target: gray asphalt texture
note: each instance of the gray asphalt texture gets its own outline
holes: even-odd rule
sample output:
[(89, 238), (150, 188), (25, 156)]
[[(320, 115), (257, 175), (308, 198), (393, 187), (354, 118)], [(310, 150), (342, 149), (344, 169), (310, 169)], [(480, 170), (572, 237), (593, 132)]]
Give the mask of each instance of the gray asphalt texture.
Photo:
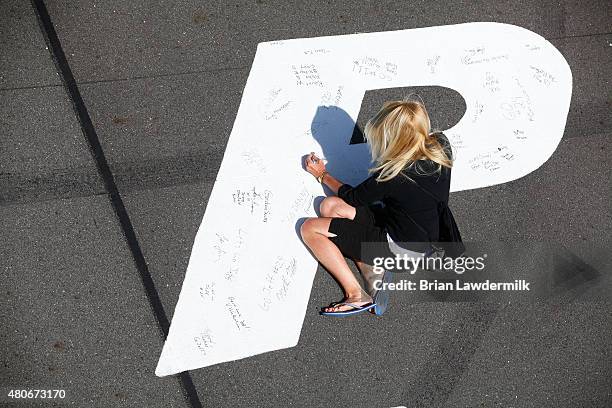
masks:
[[(466, 241), (491, 243), (499, 267), (522, 277), (541, 276), (555, 288), (543, 299), (462, 299), (394, 293), (390, 310), (383, 317), (361, 316), (341, 321), (316, 315), (317, 308), (341, 297), (337, 286), (321, 267), (317, 273), (298, 346), (189, 372), (202, 407), (612, 407), (612, 330), (611, 283), (610, 138), (612, 134), (612, 5), (607, 1), (469, 2), (425, 1), (267, 1), (214, 2), (145, 0), (93, 2), (44, 1), (104, 151), (167, 317), (172, 318), (191, 250), (235, 116), (257, 44), (270, 40), (393, 30), (478, 21), (495, 21), (519, 25), (542, 35), (559, 49), (571, 66), (574, 82), (572, 101), (565, 134), (556, 152), (541, 168), (523, 178), (503, 185), (451, 194), (451, 205)], [(1, 406), (158, 407), (191, 407), (178, 376), (159, 378), (153, 374), (164, 340), (127, 241), (49, 50), (32, 4), (13, 0), (0, 0), (0, 32), (0, 376)], [(466, 109), (461, 97), (447, 89), (413, 89), (424, 95), (438, 126), (450, 126)], [(66, 389), (64, 401), (12, 401), (5, 396), (10, 389)], [(361, 118), (369, 116), (380, 94), (364, 101)]]

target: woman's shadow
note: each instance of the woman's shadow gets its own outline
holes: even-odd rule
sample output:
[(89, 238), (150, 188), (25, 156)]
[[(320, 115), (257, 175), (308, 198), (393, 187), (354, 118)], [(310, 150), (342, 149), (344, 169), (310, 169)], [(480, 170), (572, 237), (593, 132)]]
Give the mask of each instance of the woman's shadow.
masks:
[[(318, 106), (315, 114), (311, 123), (311, 134), (321, 147), (321, 151), (326, 163), (326, 170), (337, 179), (345, 183), (355, 186), (367, 178), (371, 162), (370, 151), (362, 132), (347, 112), (336, 106)], [(329, 195), (334, 195), (328, 188), (324, 186), (324, 194)]]
[[(322, 106), (318, 106), (311, 124), (311, 134), (321, 147), (320, 151), (326, 163), (326, 170), (341, 182), (354, 186), (360, 183), (369, 176), (368, 170), (371, 164), (371, 158), (370, 151), (362, 132), (347, 112), (336, 106)], [(319, 208), (322, 200), (327, 196), (335, 194), (328, 188), (322, 185), (322, 196), (316, 197), (313, 202), (315, 212), (320, 216)], [(300, 237), (300, 227), (306, 218), (300, 218), (295, 225), (296, 232)], [(307, 155), (301, 157), (302, 165), (305, 171), (304, 160)]]

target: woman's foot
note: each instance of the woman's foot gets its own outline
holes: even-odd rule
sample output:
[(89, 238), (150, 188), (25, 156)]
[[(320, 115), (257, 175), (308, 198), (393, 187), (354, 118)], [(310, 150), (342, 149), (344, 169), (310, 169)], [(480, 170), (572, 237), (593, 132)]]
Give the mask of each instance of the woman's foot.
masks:
[(357, 295), (350, 296), (346, 296), (341, 302), (335, 302), (326, 307), (322, 308), (322, 311), (327, 312), (340, 312), (349, 311), (355, 309), (355, 307), (360, 307), (372, 303), (373, 301), (372, 297), (366, 293), (362, 291), (362, 293)]

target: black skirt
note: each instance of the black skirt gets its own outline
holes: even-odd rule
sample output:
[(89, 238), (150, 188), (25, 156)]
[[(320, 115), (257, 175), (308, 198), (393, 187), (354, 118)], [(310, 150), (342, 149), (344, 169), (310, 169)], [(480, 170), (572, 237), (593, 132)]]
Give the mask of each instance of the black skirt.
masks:
[(374, 265), (374, 258), (381, 257), (394, 257), (394, 253), (390, 252), (386, 228), (377, 221), (376, 210), (377, 206), (357, 206), (355, 216), (353, 220), (346, 218), (332, 218), (328, 231), (337, 236), (329, 238), (340, 250), (345, 257), (355, 260), (364, 262), (369, 265)]

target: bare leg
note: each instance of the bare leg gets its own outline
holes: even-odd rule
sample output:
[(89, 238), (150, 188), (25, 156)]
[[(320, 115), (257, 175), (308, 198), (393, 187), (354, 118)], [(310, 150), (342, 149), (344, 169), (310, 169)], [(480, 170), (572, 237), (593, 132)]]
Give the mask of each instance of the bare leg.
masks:
[[(338, 248), (328, 238), (335, 235), (329, 232), (329, 225), (332, 218), (344, 218), (353, 219), (356, 213), (355, 208), (351, 206), (338, 197), (327, 197), (320, 203), (320, 210), (321, 218), (315, 218), (307, 220), (302, 226), (301, 230), (304, 241), (324, 267), (336, 278), (341, 285), (345, 295), (344, 301), (351, 303), (362, 304), (368, 303), (372, 300), (368, 294), (364, 292), (349, 267), (344, 257)], [(323, 309), (326, 311), (338, 311), (347, 310), (349, 307), (341, 306), (330, 307)]]
[(331, 196), (326, 198), (320, 203), (320, 208), (321, 217), (342, 218), (354, 219), (356, 212), (356, 208), (348, 204), (340, 198), (335, 196)]
[(375, 282), (382, 280), (382, 274), (378, 274), (373, 271), (373, 266), (367, 264), (362, 261), (354, 260), (355, 263), (361, 273), (363, 280), (365, 289), (367, 293), (371, 295), (375, 292), (374, 286)]
[[(322, 202), (320, 206), (320, 212), (323, 217), (345, 218), (354, 219), (357, 210), (338, 197), (327, 197)], [(353, 260), (357, 266), (363, 278), (365, 289), (371, 296), (374, 290), (374, 283), (382, 278), (382, 276), (373, 272), (373, 267), (359, 260)]]
[[(373, 300), (362, 288), (346, 262), (344, 257), (336, 245), (328, 239), (335, 235), (328, 231), (331, 220), (328, 216), (321, 218), (309, 218), (302, 224), (301, 231), (302, 238), (319, 262), (337, 279), (341, 286), (345, 296), (344, 302), (353, 303), (359, 305), (369, 303)], [(350, 310), (349, 306), (334, 306), (325, 308), (325, 311), (339, 311)]]

